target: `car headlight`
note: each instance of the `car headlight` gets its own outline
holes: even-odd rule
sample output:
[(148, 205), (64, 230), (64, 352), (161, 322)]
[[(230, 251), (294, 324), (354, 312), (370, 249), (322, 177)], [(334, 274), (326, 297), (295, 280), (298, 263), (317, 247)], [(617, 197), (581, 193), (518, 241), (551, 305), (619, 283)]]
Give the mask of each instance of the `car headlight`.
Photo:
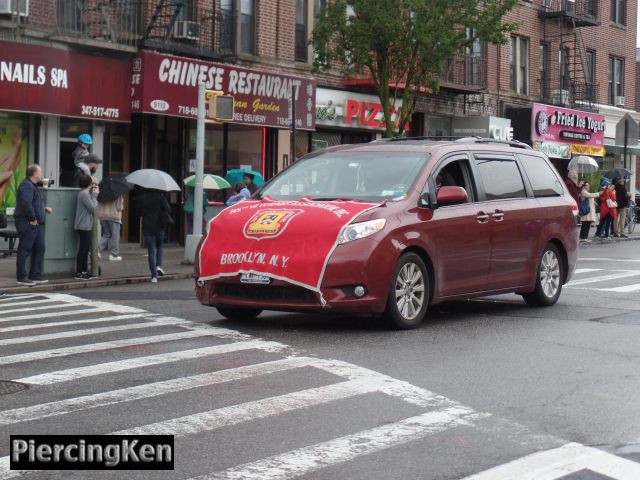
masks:
[(386, 223), (386, 219), (376, 219), (374, 220), (347, 225), (343, 230), (339, 238), (339, 244), (343, 244), (355, 240), (367, 237), (383, 229)]

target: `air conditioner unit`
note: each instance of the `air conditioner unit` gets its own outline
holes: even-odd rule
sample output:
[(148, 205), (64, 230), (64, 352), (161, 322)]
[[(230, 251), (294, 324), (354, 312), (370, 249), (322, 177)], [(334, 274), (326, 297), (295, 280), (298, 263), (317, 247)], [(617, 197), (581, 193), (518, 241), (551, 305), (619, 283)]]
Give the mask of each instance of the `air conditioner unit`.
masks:
[(615, 99), (615, 105), (620, 107), (624, 107), (625, 105), (625, 97), (623, 96), (616, 96)]
[(199, 23), (191, 21), (176, 21), (174, 25), (174, 29), (173, 34), (174, 38), (178, 39), (195, 40), (199, 40)]
[(557, 105), (568, 105), (569, 103), (569, 91), (567, 90), (554, 90), (553, 89), (552, 94), (553, 103)]
[(26, 18), (29, 14), (29, 0), (0, 0), (0, 15), (19, 15)]

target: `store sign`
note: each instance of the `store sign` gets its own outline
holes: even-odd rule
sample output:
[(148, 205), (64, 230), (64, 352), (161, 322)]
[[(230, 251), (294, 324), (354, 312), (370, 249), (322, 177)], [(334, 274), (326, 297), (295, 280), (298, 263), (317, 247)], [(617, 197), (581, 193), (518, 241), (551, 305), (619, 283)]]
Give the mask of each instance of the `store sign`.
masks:
[(488, 117), (454, 117), (452, 120), (452, 136), (477, 136), (485, 138), (489, 138), (499, 140), (509, 141), (513, 140), (513, 130), (510, 119), (490, 116)]
[(532, 110), (532, 140), (544, 142), (559, 142), (597, 146), (604, 146), (605, 119), (603, 115), (538, 104), (534, 104)]
[(131, 77), (131, 109), (135, 112), (162, 114), (190, 118), (197, 118), (197, 100), (198, 83), (203, 82), (207, 90), (215, 90), (234, 97), (234, 108), (233, 123), (280, 128), (290, 128), (290, 98), (295, 97), (296, 129), (315, 130), (315, 80), (302, 77), (297, 77), (271, 72), (250, 70), (226, 64), (218, 64), (186, 58), (143, 51), (133, 61)]
[[(316, 95), (316, 124), (324, 126), (345, 127), (356, 128), (362, 130), (373, 130), (382, 131), (386, 129), (382, 106), (377, 96), (344, 91), (319, 88)], [(394, 125), (394, 130), (398, 130), (398, 120), (397, 113), (402, 105), (402, 101), (396, 101), (392, 107), (391, 120)], [(404, 128), (409, 130), (408, 125)]]
[(571, 159), (571, 145), (567, 144), (554, 142), (533, 141), (533, 149), (545, 153), (549, 158)]
[(606, 153), (605, 147), (572, 144), (570, 147), (571, 155), (585, 155), (595, 157), (604, 157)]
[(128, 98), (130, 92), (129, 77), (129, 61), (102, 57), (85, 55), (54, 48), (4, 41), (0, 41), (0, 108), (9, 110), (118, 121), (130, 121), (130, 110)]

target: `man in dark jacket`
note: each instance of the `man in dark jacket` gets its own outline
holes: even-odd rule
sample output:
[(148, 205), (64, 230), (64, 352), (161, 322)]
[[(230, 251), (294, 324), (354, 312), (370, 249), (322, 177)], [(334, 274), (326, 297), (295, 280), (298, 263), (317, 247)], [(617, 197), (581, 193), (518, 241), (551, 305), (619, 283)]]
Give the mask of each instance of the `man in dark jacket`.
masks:
[(616, 219), (613, 226), (614, 228), (614, 237), (619, 237), (628, 238), (624, 233), (624, 229), (625, 221), (630, 203), (629, 195), (626, 190), (625, 185), (625, 179), (617, 179), (615, 182), (615, 188), (617, 208)]
[[(23, 180), (18, 189), (14, 218), (15, 224), (19, 237), (19, 243), (17, 251), (17, 284), (30, 286), (48, 282), (42, 277), (45, 248), (42, 227), (45, 222), (45, 213), (51, 213), (53, 209), (44, 206), (42, 199), (36, 185), (42, 180), (42, 172), (40, 167), (34, 164), (27, 167), (27, 178)], [(26, 263), (31, 256), (30, 272), (27, 278)]]
[(157, 283), (157, 277), (165, 274), (162, 268), (163, 258), (163, 246), (165, 229), (173, 220), (170, 214), (170, 207), (164, 193), (158, 190), (142, 189), (137, 198), (138, 213), (142, 218), (142, 225), (144, 240), (148, 250), (148, 260), (152, 283)]

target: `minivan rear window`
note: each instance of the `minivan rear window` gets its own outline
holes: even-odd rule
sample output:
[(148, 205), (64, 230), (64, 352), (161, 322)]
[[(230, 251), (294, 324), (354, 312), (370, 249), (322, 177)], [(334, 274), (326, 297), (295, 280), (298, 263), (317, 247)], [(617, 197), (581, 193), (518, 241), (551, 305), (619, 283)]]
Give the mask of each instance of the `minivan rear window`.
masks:
[(519, 157), (533, 190), (534, 196), (538, 197), (563, 196), (563, 189), (559, 179), (551, 166), (542, 158), (532, 155), (520, 154)]

